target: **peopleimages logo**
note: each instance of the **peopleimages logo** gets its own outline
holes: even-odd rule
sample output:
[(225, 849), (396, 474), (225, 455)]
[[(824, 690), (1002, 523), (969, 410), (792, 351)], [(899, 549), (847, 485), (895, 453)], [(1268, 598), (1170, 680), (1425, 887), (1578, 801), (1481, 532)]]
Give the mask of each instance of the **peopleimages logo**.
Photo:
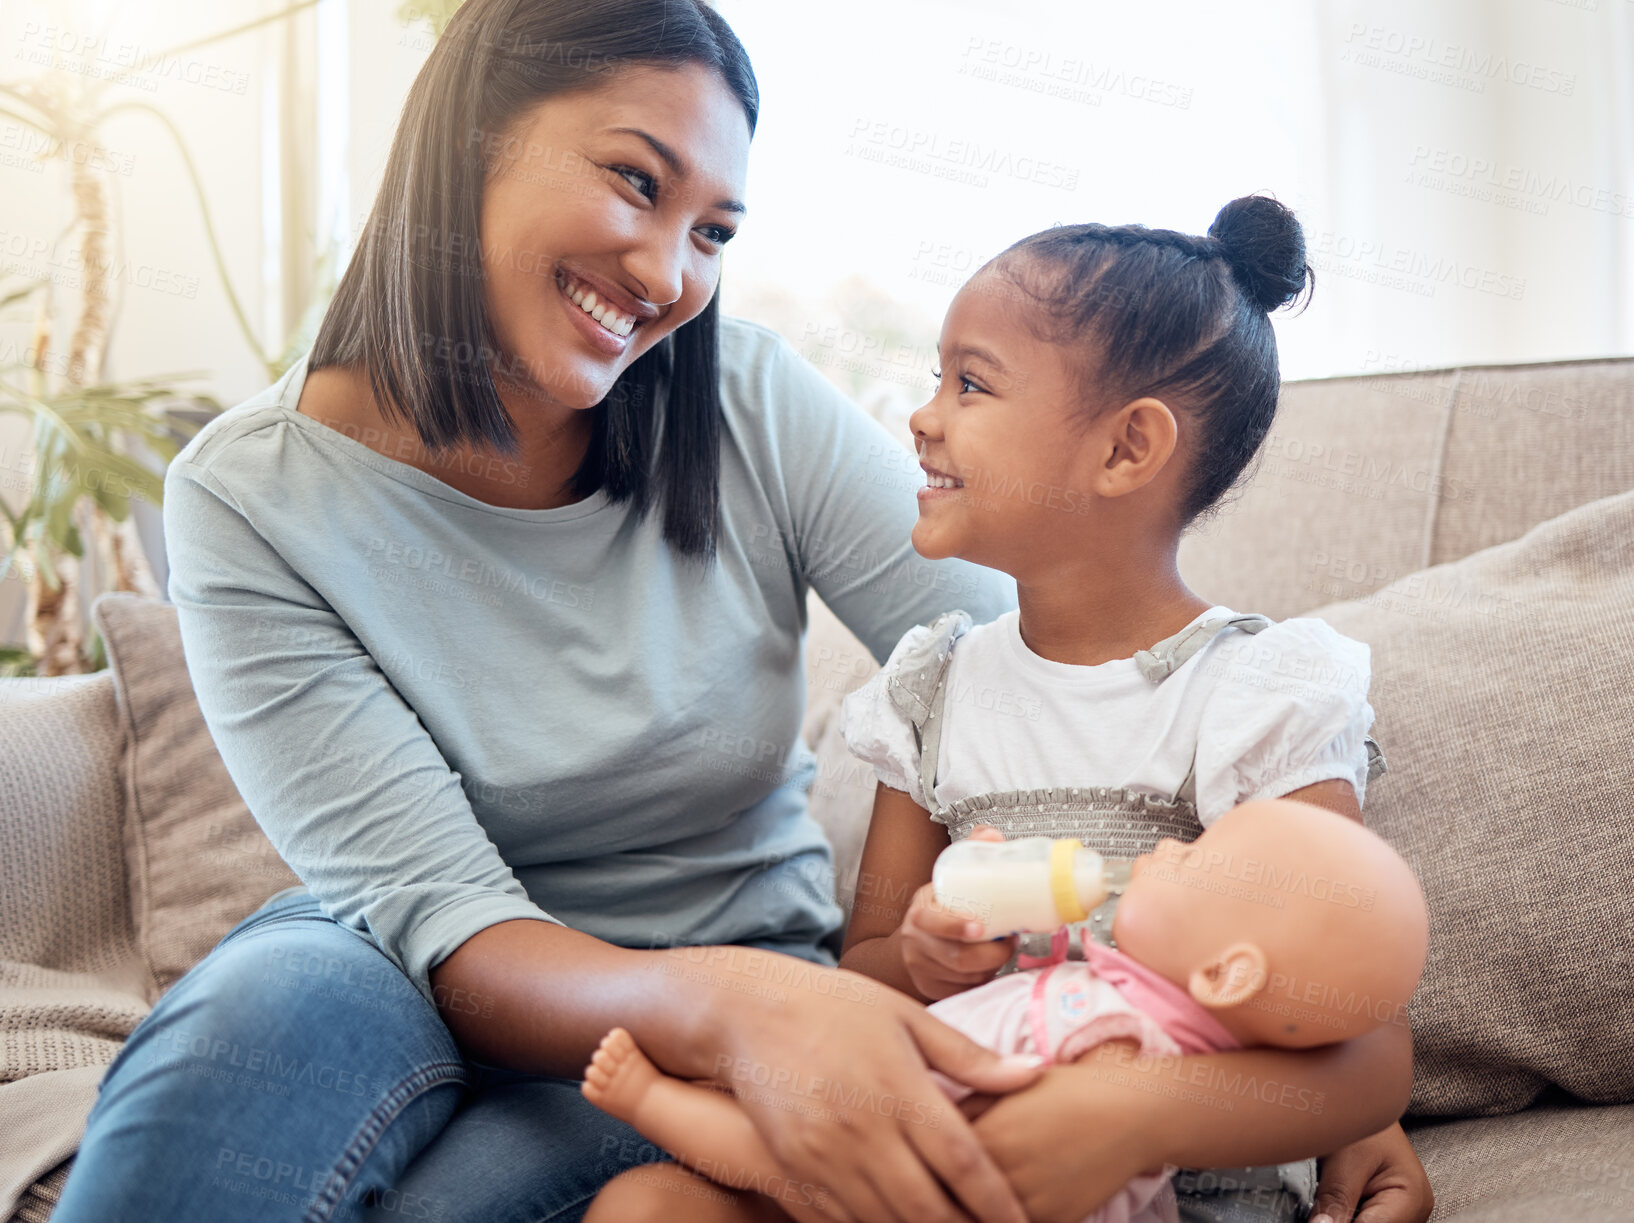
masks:
[(1347, 29), (1345, 60), (1409, 75), (1434, 83), (1452, 85), (1473, 92), (1483, 92), (1485, 81), (1496, 80), (1570, 97), (1575, 91), (1575, 76), (1531, 61), (1442, 40), (1426, 35), (1356, 21)]
[(576, 608), (590, 608), (593, 600), (592, 588), (471, 559), (460, 559), (439, 549), (387, 540), (377, 536), (370, 541), (368, 554), (371, 559), (429, 576), (444, 578), (507, 594), (520, 591), (538, 600)]
[(1408, 163), (1413, 169), (1408, 179), (1414, 184), (1546, 216), (1550, 204), (1558, 203), (1624, 218), (1634, 217), (1634, 194), (1572, 179), (1569, 175), (1553, 171), (1546, 173), (1441, 148), (1417, 145)]
[(1423, 296), (1434, 296), (1437, 287), (1446, 284), (1499, 297), (1521, 300), (1526, 293), (1526, 279), (1460, 261), (1453, 256), (1397, 246), (1387, 242), (1323, 231), (1310, 244), (1311, 263), (1320, 271), (1406, 289)]
[(1342, 448), (1337, 448), (1274, 432), (1267, 437), (1264, 449), (1266, 459), (1284, 469), (1310, 469), (1356, 479), (1367, 485), (1380, 488), (1395, 485), (1445, 501), (1471, 502), (1475, 500), (1475, 488), (1455, 477), (1446, 476), (1427, 467)]
[(715, 1065), (714, 1078), (764, 1088), (775, 1095), (817, 1101), (846, 1113), (871, 1113), (933, 1128), (939, 1127), (944, 1112), (940, 1103), (934, 1105), (889, 1093), (876, 1093), (872, 1088), (807, 1074), (801, 1070), (756, 1062), (729, 1054), (718, 1054)]
[(1138, 101), (1180, 109), (1191, 108), (1193, 89), (1152, 75), (1124, 70), (1076, 56), (1059, 56), (1044, 47), (1018, 45), (1002, 39), (971, 35), (964, 52), (959, 75), (1019, 87), (1055, 98), (1099, 107), (1105, 95), (1121, 95)]
[(963, 171), (975, 185), (987, 186), (988, 175), (1072, 191), (1077, 189), (1080, 168), (1022, 154), (994, 145), (985, 145), (974, 139), (858, 116), (853, 122), (846, 151), (868, 160), (934, 174), (939, 177), (951, 177)]

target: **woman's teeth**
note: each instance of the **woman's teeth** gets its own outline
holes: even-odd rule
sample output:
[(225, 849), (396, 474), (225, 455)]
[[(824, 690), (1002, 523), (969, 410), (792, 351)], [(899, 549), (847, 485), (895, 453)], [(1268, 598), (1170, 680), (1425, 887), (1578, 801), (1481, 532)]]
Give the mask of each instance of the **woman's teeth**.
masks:
[(633, 315), (620, 314), (598, 299), (594, 291), (572, 282), (563, 273), (557, 273), (557, 282), (562, 291), (582, 310), (611, 333), (621, 337), (628, 336), (635, 327), (635, 319)]
[(933, 488), (955, 488), (964, 486), (962, 481), (952, 477), (942, 476), (927, 472), (927, 486)]

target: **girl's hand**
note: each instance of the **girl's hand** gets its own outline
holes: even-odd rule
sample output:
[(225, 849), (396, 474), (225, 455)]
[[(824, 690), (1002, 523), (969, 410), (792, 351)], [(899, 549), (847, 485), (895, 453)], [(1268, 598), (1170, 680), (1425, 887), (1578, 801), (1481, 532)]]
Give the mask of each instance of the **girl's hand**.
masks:
[(927, 1001), (936, 1001), (989, 981), (1016, 951), (1016, 936), (993, 940), (986, 937), (980, 920), (942, 907), (935, 901), (933, 885), (928, 883), (918, 889), (896, 934), (903, 967), (914, 987)]
[(798, 1219), (865, 1223), (922, 1220), (993, 1223), (1026, 1223), (1019, 1199), (972, 1129), (929, 1073), (931, 1067), (981, 1092), (1001, 1094), (1030, 1085), (1040, 1074), (1036, 1058), (1002, 1058), (940, 1022), (907, 996), (856, 973), (820, 968), (771, 953), (734, 949), (746, 960), (763, 956), (778, 972), (756, 965), (721, 966), (736, 982), (759, 982), (759, 990), (722, 991), (739, 999), (712, 1024), (720, 1039), (714, 1078), (732, 1091), (799, 1193), (780, 1195), (779, 1204)]
[(1093, 1052), (1077, 1063), (1052, 1065), (1034, 1086), (991, 1102), (975, 1123), (975, 1132), (1020, 1196), (1028, 1218), (1036, 1223), (1076, 1223), (1111, 1200), (1127, 1182), (1144, 1171), (1156, 1171), (1163, 1165), (1139, 1131), (1121, 1121), (1116, 1102), (1107, 1098), (1103, 1107), (1097, 1100), (1104, 1079), (1097, 1077)]
[(1342, 1148), (1320, 1161), (1320, 1178), (1310, 1223), (1425, 1223), (1435, 1202), (1427, 1176), (1399, 1122), (1374, 1135)]

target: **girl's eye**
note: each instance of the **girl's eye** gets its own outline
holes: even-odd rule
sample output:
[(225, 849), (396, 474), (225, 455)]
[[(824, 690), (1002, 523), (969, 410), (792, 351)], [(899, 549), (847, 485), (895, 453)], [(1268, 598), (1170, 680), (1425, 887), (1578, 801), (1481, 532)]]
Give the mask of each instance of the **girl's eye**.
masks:
[(718, 225), (707, 225), (700, 228), (710, 242), (718, 247), (723, 245), (734, 237), (737, 232), (735, 228)]
[(658, 194), (658, 184), (653, 177), (640, 170), (626, 166), (608, 167), (632, 184), (642, 196), (650, 201), (656, 199)]
[[(965, 376), (959, 375), (959, 394), (972, 393), (980, 393), (982, 389)], [(933, 370), (930, 375), (940, 384), (943, 375), (941, 370)]]

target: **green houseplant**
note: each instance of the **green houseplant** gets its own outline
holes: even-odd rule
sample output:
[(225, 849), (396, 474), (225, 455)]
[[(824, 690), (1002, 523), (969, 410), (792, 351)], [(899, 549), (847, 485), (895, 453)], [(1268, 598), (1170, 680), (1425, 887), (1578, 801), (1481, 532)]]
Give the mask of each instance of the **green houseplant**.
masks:
[[(24, 416), (33, 442), (21, 458), (3, 466), (20, 479), (21, 508), (14, 508), (0, 487), (0, 579), (14, 574), (28, 583), (27, 647), (0, 646), (0, 673), (65, 674), (101, 666), (100, 642), (85, 639), (83, 610), (89, 576), (97, 588), (157, 593), (130, 515), (133, 497), (159, 503), (163, 478), (135, 456), (143, 450), (163, 465), (204, 415), (221, 410), (215, 398), (182, 388), (203, 373), (112, 381), (104, 380), (106, 347), (113, 320), (112, 249), (120, 237), (109, 213), (108, 170), (114, 162), (99, 134), (109, 117), (126, 112), (143, 113), (158, 122), (174, 140), (198, 204), (205, 236), (231, 312), (242, 334), (274, 381), (299, 354), (333, 286), (335, 251), (326, 251), (319, 265), (318, 296), (299, 326), (274, 355), (263, 351), (229, 279), (194, 160), (172, 119), (143, 100), (107, 100), (110, 79), (84, 77), (54, 66), (32, 81), (0, 82), (0, 116), (26, 126), (43, 136), (41, 160), (61, 160), (68, 168), (70, 206), (62, 237), (73, 235), (80, 293), (71, 319), (59, 321), (50, 278), (0, 290), (0, 314), (35, 305), (33, 340), (20, 359), (0, 363), (0, 414)], [(132, 70), (288, 17), (318, 2), (301, 0), (277, 12), (151, 55)]]
[[(8, 472), (27, 476), (21, 508), (13, 509), (0, 494), (0, 579), (15, 573), (29, 584), (28, 645), (0, 649), (0, 673), (57, 675), (92, 669), (102, 664), (100, 642), (83, 640), (81, 625), (82, 567), (88, 560), (96, 566), (101, 588), (158, 593), (129, 517), (134, 497), (159, 503), (163, 479), (129, 452), (135, 443), (167, 463), (196, 423), (172, 410), (180, 405), (217, 411), (220, 405), (207, 395), (186, 395), (174, 384), (191, 376), (83, 384), (48, 372), (53, 363), (43, 331), (22, 360), (0, 364), (0, 415), (21, 415), (29, 425), (30, 447), (6, 465)], [(31, 285), (0, 295), (0, 309), (12, 307), (41, 291)]]

